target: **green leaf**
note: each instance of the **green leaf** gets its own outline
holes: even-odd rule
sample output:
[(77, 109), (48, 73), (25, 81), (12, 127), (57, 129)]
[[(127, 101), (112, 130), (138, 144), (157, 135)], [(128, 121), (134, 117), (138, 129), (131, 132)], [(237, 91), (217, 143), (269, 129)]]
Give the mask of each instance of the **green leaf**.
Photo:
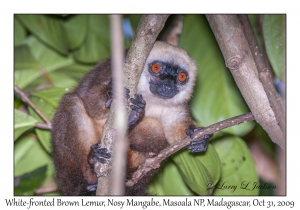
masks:
[(21, 44), (24, 39), (25, 39), (26, 35), (26, 31), (24, 27), (20, 24), (19, 20), (14, 17), (14, 46)]
[(24, 88), (32, 81), (38, 77), (39, 77), (40, 73), (39, 69), (40, 65), (39, 64), (33, 56), (28, 45), (24, 44), (14, 48), (14, 62), (15, 74), (14, 72), (15, 80), (14, 78), (15, 85), (23, 89)]
[(285, 47), (286, 40), (285, 33), (286, 35), (285, 15), (264, 15), (263, 24), (263, 33), (267, 54), (270, 62), (274, 71), (275, 71), (276, 75), (279, 79), (283, 80), (283, 79), (285, 72), (285, 68), (286, 62), (285, 58), (286, 50), (285, 52), (286, 45)]
[(45, 179), (46, 175), (47, 167), (47, 165), (45, 165), (41, 167), (36, 169), (29, 173), (23, 174), (22, 176), (16, 177), (15, 178), (15, 183), (14, 194), (15, 196), (22, 195), (34, 195), (36, 189), (41, 186), (41, 185)]
[(39, 66), (38, 62), (36, 60), (33, 56), (30, 50), (29, 46), (25, 45), (27, 44), (21, 44), (23, 45), (16, 46), (14, 49), (14, 66), (15, 70), (26, 69), (33, 69), (38, 70)]
[(109, 57), (110, 49), (110, 33), (109, 20), (107, 15), (88, 15), (87, 17), (88, 21), (87, 30), (87, 35), (86, 39), (84, 43), (78, 50), (74, 52), (74, 57), (79, 61), (85, 63), (95, 63), (100, 60), (104, 60), (104, 59)]
[(185, 196), (196, 195), (184, 182), (178, 169), (173, 161), (168, 161), (163, 164), (163, 165), (159, 170), (158, 174), (155, 177), (153, 181), (149, 184), (148, 189), (149, 194), (154, 195), (169, 196), (180, 195)]
[[(68, 92), (69, 91), (63, 88), (48, 88), (50, 89), (45, 89), (37, 92), (33, 92), (30, 98), (30, 99), (35, 106), (44, 114), (47, 119), (51, 121), (53, 117), (57, 107), (60, 100), (63, 95), (64, 94)], [(29, 113), (37, 119), (43, 122), (43, 121), (35, 112), (32, 108), (29, 108)]]
[(193, 191), (199, 195), (210, 195), (212, 192), (214, 187), (217, 183), (221, 175), (221, 165), (219, 157), (212, 145), (209, 145), (205, 153), (192, 153), (187, 150), (179, 152), (172, 156), (172, 158), (177, 166), (185, 182)]
[(65, 88), (63, 89), (69, 90), (73, 89), (77, 84), (78, 83), (75, 79), (70, 76), (63, 73), (61, 73), (57, 71), (49, 73), (49, 77), (52, 82), (54, 85), (54, 87), (61, 88)]
[(51, 140), (51, 131), (47, 130), (44, 130), (36, 128), (35, 131), (38, 137), (38, 138), (42, 145), (45, 150), (46, 150), (50, 155), (52, 151)]
[[(37, 97), (30, 97), (30, 99), (39, 110), (44, 114), (47, 119), (51, 121), (56, 109), (55, 108), (52, 104), (49, 103), (44, 101), (44, 99)], [(28, 108), (30, 115), (31, 115), (37, 119), (41, 122), (43, 122), (43, 119), (30, 107)]]
[[(55, 113), (57, 107), (62, 96), (67, 93), (70, 89), (62, 88), (50, 88), (35, 92), (34, 91), (31, 95), (30, 99), (35, 106), (44, 114), (47, 119), (51, 121)], [(49, 154), (52, 150), (51, 145), (51, 132), (47, 130), (38, 129), (35, 129), (35, 130), (39, 140), (44, 148)], [(43, 122), (39, 115), (37, 115), (33, 109), (29, 107), (29, 113), (36, 118), (40, 120), (40, 122)]]
[(83, 78), (85, 74), (91, 70), (94, 66), (92, 65), (85, 65), (77, 64), (73, 64), (68, 66), (67, 66), (57, 70), (57, 72), (64, 74), (65, 74), (71, 77), (77, 81), (78, 81), (82, 78)]
[[(93, 66), (89, 65), (71, 64), (71, 65), (64, 67), (58, 69), (53, 72), (48, 73), (47, 75), (47, 79), (44, 77), (40, 77), (33, 81), (24, 88), (25, 92), (26, 91), (32, 92), (30, 91), (35, 90), (42, 84), (47, 84), (50, 79), (51, 83), (48, 87), (49, 87), (51, 85), (53, 87), (59, 88), (63, 88), (67, 90), (70, 90), (77, 86), (79, 80), (84, 77), (85, 74), (93, 68)], [(43, 87), (47, 87), (47, 86), (44, 85)]]
[[(44, 185), (49, 179), (53, 178), (54, 174), (52, 159), (50, 156), (41, 145), (39, 141), (36, 139), (34, 134), (30, 134), (28, 135), (23, 135), (15, 142), (14, 151), (14, 175), (15, 177), (23, 175), (25, 173), (30, 173), (34, 170), (43, 166), (47, 165), (47, 170), (45, 174), (45, 179), (42, 180)], [(28, 185), (40, 186), (40, 184), (36, 185), (34, 183), (34, 177), (32, 181)]]
[(53, 16), (47, 15), (39, 15), (19, 14), (21, 15), (16, 15), (16, 16), (25, 26), (28, 30), (41, 40), (61, 53), (66, 55), (68, 50), (66, 35), (64, 29), (63, 25), (61, 20)]
[(39, 42), (36, 38), (31, 36), (24, 41), (25, 46), (22, 46), (15, 48), (15, 84), (22, 89), (26, 87), (32, 82), (39, 78), (43, 74), (51, 72), (63, 67), (73, 64), (73, 60), (71, 56), (67, 57), (60, 56), (60, 55), (48, 48), (44, 45)]
[(86, 37), (87, 31), (87, 15), (74, 15), (64, 23), (65, 28), (68, 41), (69, 45), (71, 49), (74, 49), (82, 45)]
[(21, 111), (15, 109), (14, 112), (14, 140), (15, 140), (21, 136), (24, 132), (35, 126), (35, 123), (38, 122), (34, 117), (28, 115)]
[(71, 56), (65, 57), (67, 56), (62, 56), (57, 53), (51, 49), (44, 45), (38, 40), (34, 37), (32, 36), (27, 39), (25, 43), (28, 45), (34, 57), (39, 63), (42, 69), (43, 68), (46, 72), (50, 72), (69, 65), (73, 64), (74, 62)]
[[(206, 126), (228, 118), (249, 112), (248, 108), (241, 95), (228, 69), (226, 68), (223, 57), (216, 41), (204, 15), (185, 15), (183, 22), (183, 29), (179, 45), (183, 48), (188, 51), (191, 56), (195, 59), (198, 66), (198, 73), (195, 90), (191, 103), (192, 114), (198, 122), (202, 122)], [(253, 128), (254, 124), (253, 122), (250, 123), (242, 124), (228, 128), (224, 131), (238, 135), (243, 135), (249, 132)]]
[(214, 195), (252, 195), (259, 195), (259, 189), (253, 189), (253, 186), (259, 182), (259, 181), (254, 162), (246, 144), (241, 138), (232, 136), (227, 136), (211, 142), (220, 157), (222, 168), (222, 173), (221, 178), (213, 194)]
[[(57, 107), (62, 96), (70, 91), (63, 88), (47, 88), (49, 89), (40, 90), (42, 91), (33, 92), (32, 95), (33, 96), (37, 97), (40, 100), (41, 104), (44, 100), (47, 103), (51, 104), (53, 107)], [(37, 104), (40, 105), (39, 101)]]
[(21, 100), (18, 98), (14, 98), (14, 109), (19, 109), (23, 104), (22, 100)]
[[(33, 81), (29, 84), (22, 90), (29, 92), (33, 91), (33, 90), (46, 88), (51, 87), (59, 88), (63, 88), (67, 90), (73, 89), (77, 84), (77, 80), (76, 80), (70, 76), (66, 75), (66, 74), (55, 71), (56, 72), (51, 72), (47, 74), (47, 78), (43, 77), (40, 77)], [(50, 82), (51, 80), (51, 84)]]
[[(14, 161), (15, 165), (21, 161), (26, 155), (28, 151), (32, 148), (36, 141), (35, 140), (32, 136), (26, 135), (27, 136), (23, 136), (15, 143), (14, 152)], [(18, 147), (15, 146), (18, 145)], [(19, 174), (21, 174), (20, 172)]]
[(48, 153), (45, 151), (37, 139), (34, 138), (34, 135), (30, 134), (32, 135), (23, 135), (19, 140), (15, 141), (14, 150), (14, 163), (15, 168), (14, 169), (14, 176), (19, 176), (25, 173), (28, 173), (40, 167), (45, 165), (49, 165), (47, 172), (47, 178), (50, 178), (53, 174), (54, 173), (52, 164), (52, 160)]
[(38, 69), (24, 69), (20, 70), (16, 70), (14, 76), (15, 76), (14, 81), (15, 85), (23, 89), (33, 81), (40, 76), (41, 73), (40, 73)]

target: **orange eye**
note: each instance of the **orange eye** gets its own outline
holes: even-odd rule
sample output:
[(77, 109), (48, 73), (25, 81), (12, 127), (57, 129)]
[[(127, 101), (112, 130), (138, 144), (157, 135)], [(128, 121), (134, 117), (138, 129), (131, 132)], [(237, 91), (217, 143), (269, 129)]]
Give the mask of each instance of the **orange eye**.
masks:
[(184, 72), (182, 72), (178, 74), (178, 77), (177, 77), (180, 82), (185, 82), (187, 79), (187, 74)]
[(161, 69), (161, 66), (159, 64), (155, 63), (151, 65), (151, 71), (154, 73), (159, 73)]

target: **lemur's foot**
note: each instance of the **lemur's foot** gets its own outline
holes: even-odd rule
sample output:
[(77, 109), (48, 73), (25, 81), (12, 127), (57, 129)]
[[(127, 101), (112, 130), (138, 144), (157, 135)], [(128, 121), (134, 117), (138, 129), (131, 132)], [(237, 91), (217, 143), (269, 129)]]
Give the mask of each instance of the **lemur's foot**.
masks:
[(94, 159), (95, 163), (98, 162), (99, 162), (103, 164), (104, 164), (108, 161), (106, 160), (111, 158), (111, 154), (106, 151), (108, 151), (107, 148), (101, 148), (101, 143), (96, 144), (92, 145), (92, 147), (91, 147), (94, 153), (93, 161)]
[[(212, 134), (205, 134), (203, 138), (197, 139), (191, 142), (188, 148), (191, 152), (202, 152), (206, 151), (208, 144), (208, 140), (214, 135)], [(199, 130), (203, 129), (203, 127), (196, 128), (194, 125), (191, 125), (186, 132), (187, 135), (191, 137), (189, 138), (194, 138), (194, 133)]]
[(143, 117), (145, 109), (146, 102), (143, 99), (142, 95), (138, 94), (136, 94), (135, 93), (134, 98), (130, 98), (130, 101), (132, 105), (130, 105), (131, 110), (130, 114), (128, 118), (128, 127), (132, 126), (133, 125), (139, 120)]

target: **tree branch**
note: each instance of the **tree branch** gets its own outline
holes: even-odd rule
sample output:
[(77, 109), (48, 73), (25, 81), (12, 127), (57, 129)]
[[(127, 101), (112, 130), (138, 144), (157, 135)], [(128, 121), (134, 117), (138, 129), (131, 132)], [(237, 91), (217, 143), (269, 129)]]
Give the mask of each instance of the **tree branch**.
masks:
[[(192, 142), (194, 140), (187, 136), (185, 138), (171, 145), (160, 152), (156, 157), (147, 159), (144, 164), (140, 165), (137, 171), (134, 172), (131, 179), (127, 181), (126, 185), (128, 186), (132, 186), (135, 184), (142, 178), (150, 171), (159, 167), (162, 161), (171, 155), (190, 144), (191, 140)], [(195, 131), (195, 135), (194, 139), (197, 139), (202, 138), (207, 134), (211, 134), (222, 130), (229, 127), (254, 120), (252, 113), (248, 113), (243, 115), (242, 115), (231, 118), (217, 123), (202, 129), (196, 132)]]
[(238, 15), (238, 17), (241, 22), (242, 27), (246, 38), (248, 40), (249, 46), (257, 68), (259, 74), (259, 78), (262, 83), (262, 84), (270, 102), (270, 104), (273, 110), (274, 110), (275, 116), (283, 133), (284, 137), (285, 135), (285, 125), (286, 127), (285, 118), (285, 106), (284, 102), (280, 96), (277, 92), (274, 86), (273, 81), (272, 75), (270, 70), (265, 62), (263, 54), (261, 53), (254, 33), (247, 15)]
[(175, 46), (178, 46), (179, 42), (179, 39), (182, 32), (182, 30), (183, 22), (182, 24), (183, 19), (183, 15), (177, 14), (169, 17), (164, 28), (163, 29), (160, 33), (157, 39), (168, 43)]
[(281, 130), (275, 117), (274, 111), (270, 105), (269, 100), (259, 79), (259, 76), (250, 49), (239, 20), (236, 15), (206, 15), (208, 21), (223, 54), (227, 66), (230, 70), (233, 77), (245, 100), (254, 116), (256, 121), (264, 128), (272, 140), (274, 142), (279, 145), (283, 149), (285, 149), (285, 139), (282, 131)]
[(126, 117), (124, 99), (124, 75), (123, 70), (124, 58), (124, 54), (122, 24), (122, 15), (110, 15), (111, 31), (111, 38), (112, 54), (111, 61), (113, 81), (113, 88), (115, 95), (114, 103), (116, 103), (115, 117), (114, 122), (114, 126), (116, 129), (116, 135), (114, 140), (113, 138), (114, 146), (114, 156), (113, 169), (114, 173), (111, 174), (113, 180), (111, 188), (111, 195), (123, 195), (125, 190), (124, 185), (126, 169), (126, 164), (123, 164), (127, 157), (127, 153), (128, 143), (126, 136), (126, 126), (127, 128)]
[(38, 122), (36, 124), (35, 122), (35, 127), (40, 128), (38, 129), (48, 130), (52, 130), (51, 123), (50, 124), (46, 124)]
[(136, 92), (136, 88), (139, 81), (140, 76), (147, 58), (155, 42), (158, 35), (162, 29), (169, 15), (142, 15), (136, 31), (135, 35), (128, 52), (126, 56), (124, 67), (125, 77), (125, 87), (129, 89), (131, 98)]
[[(136, 93), (136, 87), (137, 85), (146, 60), (154, 44), (159, 33), (162, 29), (168, 16), (169, 15), (142, 15), (136, 31), (135, 35), (125, 59), (124, 67), (125, 83), (125, 87), (130, 90), (130, 98)], [(112, 162), (114, 161), (113, 144), (113, 140), (116, 134), (115, 130), (113, 127), (113, 121), (115, 114), (115, 103), (113, 102), (111, 106), (109, 115), (105, 125), (101, 141), (102, 147), (108, 149), (108, 151), (112, 153), (112, 157), (107, 164), (95, 163), (95, 171), (98, 177), (98, 186), (96, 194), (99, 195), (111, 195), (112, 178), (111, 174), (112, 170)], [(127, 117), (129, 114), (129, 104), (127, 104)]]
[[(275, 116), (280, 128), (285, 138), (286, 134), (286, 128), (285, 115), (286, 117), (285, 109), (285, 105), (284, 101), (277, 92), (274, 86), (272, 75), (268, 64), (267, 66), (266, 60), (260, 50), (254, 33), (247, 15), (238, 15), (238, 17), (241, 22), (245, 36), (248, 41), (251, 52), (255, 62), (259, 74), (259, 78), (261, 82), (268, 97), (271, 106), (274, 111)], [(278, 188), (276, 188), (276, 195), (286, 195), (286, 186), (285, 182), (286, 172), (285, 166), (286, 161), (285, 154), (285, 147), (283, 152), (279, 147), (277, 150), (277, 161), (280, 169), (279, 171), (280, 175), (280, 179), (276, 180)]]
[(15, 92), (19, 95), (20, 95), (22, 101), (27, 104), (43, 119), (46, 123), (47, 124), (39, 123), (39, 122), (34, 125), (38, 128), (50, 130), (52, 129), (52, 127), (51, 123), (44, 115), (31, 101), (28, 97), (26, 93), (22, 91), (19, 87), (15, 86), (14, 89)]

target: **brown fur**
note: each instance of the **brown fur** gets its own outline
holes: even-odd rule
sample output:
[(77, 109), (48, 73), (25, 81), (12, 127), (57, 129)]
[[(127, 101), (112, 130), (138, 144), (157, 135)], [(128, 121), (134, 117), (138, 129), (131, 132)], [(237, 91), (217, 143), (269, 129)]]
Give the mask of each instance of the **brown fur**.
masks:
[[(130, 179), (131, 175), (146, 158), (154, 155), (170, 144), (183, 138), (187, 129), (193, 122), (190, 117), (187, 102), (191, 96), (196, 74), (196, 66), (194, 61), (181, 49), (158, 41), (151, 52), (147, 61), (138, 86), (137, 93), (141, 94), (146, 102), (144, 117), (139, 123), (132, 128), (128, 134), (130, 145), (127, 158), (127, 179)], [(91, 146), (100, 142), (103, 130), (103, 127), (108, 115), (109, 109), (104, 106), (108, 98), (107, 94), (108, 84), (111, 79), (110, 66), (110, 59), (99, 64), (81, 80), (79, 84), (72, 92), (67, 94), (62, 98), (52, 122), (53, 126), (52, 135), (53, 156), (56, 173), (56, 177), (59, 188), (64, 195), (81, 195), (85, 191), (87, 186), (96, 183), (97, 179), (93, 170)], [(164, 56), (181, 66), (189, 72), (190, 79), (187, 85), (182, 87), (181, 93), (170, 99), (162, 99), (154, 95), (149, 91), (147, 79), (148, 75), (147, 65), (151, 61), (160, 59)], [(155, 172), (153, 172), (135, 186), (126, 189), (126, 194), (145, 194), (146, 185), (149, 181)], [(162, 54), (159, 50), (163, 50)]]

